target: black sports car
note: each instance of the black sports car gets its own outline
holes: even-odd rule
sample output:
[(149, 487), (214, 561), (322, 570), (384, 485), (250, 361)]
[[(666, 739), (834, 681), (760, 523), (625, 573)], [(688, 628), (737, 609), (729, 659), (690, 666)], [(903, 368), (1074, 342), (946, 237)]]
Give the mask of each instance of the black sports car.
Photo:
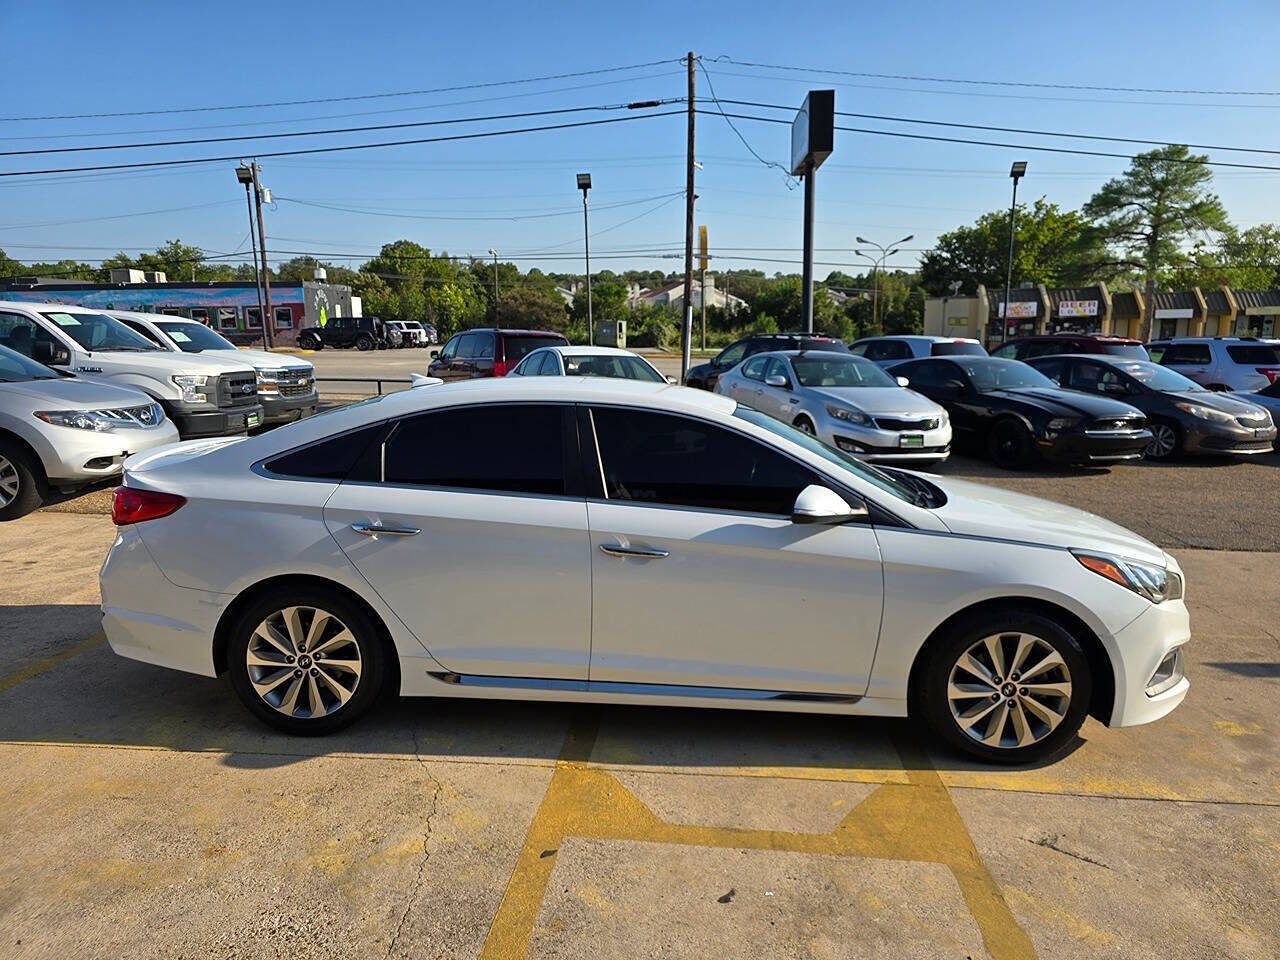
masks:
[(1146, 454), (1153, 459), (1167, 458), (1179, 452), (1227, 455), (1270, 453), (1276, 438), (1276, 429), (1265, 407), (1266, 399), (1254, 402), (1245, 395), (1211, 391), (1171, 369), (1152, 362), (1116, 356), (1064, 355), (1039, 357), (1028, 363), (1067, 389), (1120, 399), (1145, 413), (1153, 440)]
[(1141, 411), (1118, 400), (1091, 396), (1064, 389), (1024, 362), (994, 357), (961, 356), (920, 358), (893, 365), (892, 374), (908, 378), (910, 388), (941, 404), (950, 414), (955, 442), (980, 445), (998, 466), (1009, 468), (1025, 467), (1038, 458), (1061, 463), (1101, 464), (1140, 459), (1152, 438)]

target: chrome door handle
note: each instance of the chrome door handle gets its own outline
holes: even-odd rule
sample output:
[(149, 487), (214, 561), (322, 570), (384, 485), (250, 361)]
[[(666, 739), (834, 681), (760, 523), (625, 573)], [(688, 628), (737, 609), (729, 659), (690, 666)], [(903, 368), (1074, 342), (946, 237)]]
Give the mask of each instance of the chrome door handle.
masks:
[(375, 537), (380, 534), (394, 536), (411, 536), (419, 534), (421, 529), (407, 526), (385, 526), (379, 523), (353, 522), (350, 526), (353, 531), (363, 535)]
[(600, 551), (613, 556), (628, 557), (651, 558), (655, 559), (669, 557), (669, 551), (661, 548), (633, 548), (624, 546), (620, 544), (600, 544)]

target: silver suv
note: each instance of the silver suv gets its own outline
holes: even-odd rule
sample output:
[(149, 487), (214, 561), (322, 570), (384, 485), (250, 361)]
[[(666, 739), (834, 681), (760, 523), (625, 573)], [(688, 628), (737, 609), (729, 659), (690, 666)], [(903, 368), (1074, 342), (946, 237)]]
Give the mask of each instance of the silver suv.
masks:
[(1222, 337), (1187, 337), (1152, 341), (1147, 347), (1153, 360), (1212, 390), (1255, 392), (1275, 382), (1280, 375), (1280, 352), (1275, 345), (1250, 338)]

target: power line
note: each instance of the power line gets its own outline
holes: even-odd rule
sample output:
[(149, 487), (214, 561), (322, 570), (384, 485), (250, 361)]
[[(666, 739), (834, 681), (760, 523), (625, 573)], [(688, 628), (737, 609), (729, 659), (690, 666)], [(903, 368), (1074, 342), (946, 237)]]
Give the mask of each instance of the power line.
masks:
[[(579, 208), (558, 209), (553, 212), (514, 214), (503, 216), (462, 216), (447, 214), (402, 213), (365, 209), (279, 196), (276, 200), (339, 212), (404, 219), (413, 219), (435, 221), (455, 221), (468, 222), (489, 221), (512, 222), (568, 216), (576, 216), (581, 212)], [(606, 210), (646, 203), (656, 200), (683, 195), (682, 191), (677, 193), (665, 194), (595, 206), (597, 210)]]
[[(788, 183), (789, 188), (793, 188), (797, 180), (786, 167), (774, 161), (767, 160), (758, 153), (720, 106), (721, 102), (717, 96), (709, 73), (699, 57), (697, 62), (702, 71), (711, 94), (710, 101), (715, 103), (726, 123), (751, 155), (762, 164), (769, 168), (776, 168), (782, 172)], [(731, 103), (734, 101), (723, 101)]]
[[(635, 108), (633, 103), (605, 104), (483, 116), (360, 126), (309, 131), (292, 131), (273, 133), (109, 144), (38, 148), (0, 152), (0, 156), (24, 156), (137, 149), (145, 148), (223, 143), (332, 135), (516, 119), (596, 111), (610, 111)], [(682, 102), (681, 97), (646, 102), (646, 106), (659, 106)]]
[(643, 63), (509, 80), (484, 82), (425, 89), (349, 96), (211, 106), (171, 108), (154, 110), (126, 111), (65, 115), (47, 115), (0, 117), (0, 122), (52, 120), (89, 119), (221, 111), (373, 100), (498, 87), (619, 72), (670, 63), (679, 62), (681, 58), (667, 58)]
[[(255, 153), (257, 158), (270, 158), (333, 153), (399, 146), (470, 140), (537, 132), (595, 126), (668, 116), (681, 115), (685, 112), (677, 110), (657, 113), (645, 113), (595, 120), (435, 137), (369, 143), (307, 148), (293, 150)], [(11, 177), (74, 173), (93, 171), (167, 167), (220, 162), (233, 162), (243, 159), (238, 155), (96, 165), (87, 166), (0, 172), (0, 177)]]
[(239, 205), (239, 200), (230, 200), (205, 203), (148, 211), (86, 218), (39, 222), (20, 224), (0, 225), (0, 230), (30, 229), (44, 227), (105, 221), (193, 210), (233, 204)]
[(1280, 91), (1188, 89), (1179, 89), (1144, 87), (1130, 87), (1022, 81), (953, 78), (919, 75), (877, 73), (759, 63), (741, 60), (725, 55), (711, 58), (712, 62), (726, 62), (745, 67), (877, 79), (901, 80), (905, 81), (1048, 89), (1181, 95), (1211, 95), (1257, 97), (1280, 97)]

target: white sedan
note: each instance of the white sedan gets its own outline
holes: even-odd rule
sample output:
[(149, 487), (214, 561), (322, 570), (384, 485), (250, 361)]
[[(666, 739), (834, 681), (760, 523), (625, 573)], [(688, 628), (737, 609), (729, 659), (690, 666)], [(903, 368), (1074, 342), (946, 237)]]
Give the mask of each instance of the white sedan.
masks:
[(423, 387), (366, 401), (251, 438), (189, 442), (131, 458), (112, 510), (119, 533), (100, 572), (105, 632), (122, 656), (207, 676), (229, 673), (233, 689), (256, 717), (290, 733), (326, 733), (357, 719), (389, 684), (405, 695), (705, 706), (919, 718), (953, 747), (990, 762), (1024, 762), (1053, 755), (1068, 746), (1088, 713), (1115, 727), (1153, 722), (1186, 696), (1182, 649), (1190, 636), (1181, 572), (1171, 556), (1134, 534), (1087, 513), (985, 486), (872, 467), (728, 398), (669, 385), (593, 378), (516, 377)]
[(656, 368), (641, 356), (625, 349), (599, 346), (566, 346), (545, 347), (531, 352), (506, 376), (558, 376), (599, 377), (656, 382), (675, 382), (673, 378), (664, 377)]

